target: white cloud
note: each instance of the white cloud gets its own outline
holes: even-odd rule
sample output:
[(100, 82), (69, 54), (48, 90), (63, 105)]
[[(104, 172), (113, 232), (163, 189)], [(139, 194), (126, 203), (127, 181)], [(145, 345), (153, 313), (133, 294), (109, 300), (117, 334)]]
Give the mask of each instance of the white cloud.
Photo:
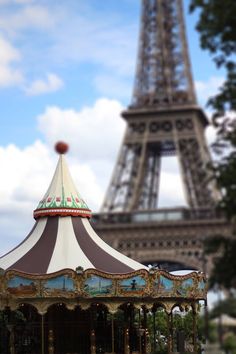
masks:
[(209, 80), (203, 81), (196, 81), (195, 84), (197, 95), (201, 104), (206, 104), (207, 100), (212, 96), (216, 94), (218, 90), (225, 80), (225, 78), (221, 76), (213, 76), (208, 79)]
[(85, 107), (79, 112), (73, 109), (62, 109), (56, 106), (48, 107), (45, 112), (38, 117), (38, 123), (40, 131), (43, 133), (48, 143), (52, 145), (58, 140), (65, 140), (70, 144), (72, 149), (76, 154), (78, 153), (80, 158), (86, 160), (107, 159), (111, 159), (114, 161), (117, 151), (117, 146), (119, 146), (124, 130), (124, 121), (120, 118), (120, 114), (122, 107), (118, 101), (110, 100), (104, 98), (96, 101), (93, 107)]
[(19, 69), (14, 69), (8, 66), (0, 65), (0, 87), (4, 87), (16, 85), (22, 82), (23, 81), (23, 77), (22, 74)]
[(78, 159), (91, 167), (104, 193), (108, 185), (112, 173), (124, 132), (125, 124), (123, 120), (119, 115), (123, 107), (118, 101), (105, 99), (98, 99), (92, 107), (85, 107), (79, 111), (72, 109), (62, 109), (58, 107), (48, 107), (44, 113), (38, 117), (38, 125), (40, 130), (43, 134), (48, 144), (52, 146), (59, 140), (63, 140), (69, 143), (71, 156)]
[(5, 87), (15, 85), (21, 83), (23, 80), (23, 76), (20, 70), (14, 67), (14, 63), (20, 60), (21, 58), (19, 51), (11, 45), (11, 43), (1, 36), (0, 37), (0, 87)]
[(25, 92), (29, 95), (39, 95), (47, 93), (51, 93), (57, 91), (63, 87), (63, 81), (56, 75), (52, 73), (48, 73), (47, 76), (45, 80), (43, 80), (39, 79), (32, 82), (29, 86), (25, 88)]
[(16, 29), (27, 28), (27, 27), (36, 28), (46, 29), (51, 28), (54, 23), (53, 18), (50, 14), (47, 7), (39, 5), (29, 5), (24, 7), (22, 11), (14, 17), (12, 18), (13, 22), (13, 27), (14, 25)]
[[(197, 95), (201, 105), (206, 105), (206, 104), (210, 97), (214, 96), (222, 85), (226, 79), (222, 76), (211, 76), (205, 81), (196, 81), (195, 84)], [(216, 138), (216, 130), (211, 124), (212, 111), (208, 108), (209, 109), (204, 109), (204, 111), (208, 118), (208, 120), (210, 124), (206, 129), (205, 133), (208, 145), (211, 151), (211, 154), (213, 154), (211, 147)]]
[(53, 29), (55, 16), (51, 14), (46, 6), (39, 5), (35, 4), (31, 1), (23, 0), (19, 0), (13, 2), (24, 5), (24, 6), (12, 8), (7, 12), (3, 13), (0, 17), (0, 27), (4, 30), (9, 34), (14, 35), (12, 34), (19, 36), (19, 32), (26, 29), (30, 29), (37, 28), (45, 31), (51, 28)]
[(178, 160), (176, 156), (171, 157), (165, 157), (162, 159), (161, 166), (160, 184), (159, 189), (159, 207), (165, 207), (186, 206), (187, 204), (184, 193), (183, 181), (181, 177), (181, 172), (179, 166)]
[(0, 63), (6, 65), (10, 62), (13, 61), (17, 61), (20, 59), (20, 55), (19, 51), (12, 46), (10, 42), (8, 42), (5, 38), (1, 37), (0, 38), (0, 49), (1, 47), (0, 56)]

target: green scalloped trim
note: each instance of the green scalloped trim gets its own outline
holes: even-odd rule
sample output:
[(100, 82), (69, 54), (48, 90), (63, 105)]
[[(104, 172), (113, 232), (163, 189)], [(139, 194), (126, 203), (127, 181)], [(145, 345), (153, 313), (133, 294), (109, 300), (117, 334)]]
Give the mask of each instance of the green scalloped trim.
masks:
[[(86, 209), (90, 210), (89, 209), (87, 205), (82, 198), (78, 195), (75, 197), (71, 194), (69, 198), (71, 198), (71, 202), (67, 202), (67, 197), (64, 196), (64, 191), (62, 194), (63, 197), (62, 197), (60, 202), (57, 202), (56, 199), (58, 197), (53, 197), (51, 201), (52, 202), (47, 203), (47, 199), (50, 197), (45, 198), (44, 200), (39, 202), (37, 209), (54, 208), (67, 208)], [(75, 198), (78, 198), (80, 202), (76, 202)]]

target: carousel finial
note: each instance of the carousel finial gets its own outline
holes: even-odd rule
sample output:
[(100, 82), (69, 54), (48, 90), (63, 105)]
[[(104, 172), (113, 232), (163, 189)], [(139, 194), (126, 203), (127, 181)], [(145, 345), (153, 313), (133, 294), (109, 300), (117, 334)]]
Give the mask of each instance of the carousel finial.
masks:
[(50, 185), (46, 193), (43, 198), (39, 203), (37, 208), (34, 211), (34, 218), (36, 219), (41, 217), (50, 216), (78, 216), (87, 218), (91, 218), (91, 211), (88, 207), (84, 200), (82, 199), (75, 186), (66, 163), (66, 160), (63, 155), (67, 152), (69, 148), (68, 144), (62, 141), (58, 141), (55, 145), (55, 150), (60, 156), (58, 160), (57, 167)]
[(66, 143), (62, 141), (60, 141), (55, 144), (55, 149), (58, 154), (65, 154), (69, 149), (69, 145)]

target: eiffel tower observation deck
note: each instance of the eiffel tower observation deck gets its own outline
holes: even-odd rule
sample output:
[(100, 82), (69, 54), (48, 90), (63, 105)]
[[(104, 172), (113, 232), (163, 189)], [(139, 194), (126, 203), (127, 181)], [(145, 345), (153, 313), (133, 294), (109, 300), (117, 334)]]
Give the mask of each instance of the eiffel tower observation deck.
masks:
[[(137, 65), (131, 105), (121, 114), (128, 124), (110, 183), (100, 213), (93, 216), (95, 226), (105, 241), (124, 253), (146, 264), (157, 264), (169, 270), (180, 269), (201, 269), (207, 265), (203, 252), (203, 240), (217, 234), (227, 235), (230, 229), (224, 218), (216, 212), (215, 206), (220, 196), (210, 172), (209, 165), (211, 160), (205, 136), (205, 130), (209, 123), (204, 112), (197, 103), (188, 50), (182, 4), (182, 0), (142, 0), (141, 19)], [(185, 194), (187, 207), (159, 209), (161, 162), (164, 156), (177, 156)]]

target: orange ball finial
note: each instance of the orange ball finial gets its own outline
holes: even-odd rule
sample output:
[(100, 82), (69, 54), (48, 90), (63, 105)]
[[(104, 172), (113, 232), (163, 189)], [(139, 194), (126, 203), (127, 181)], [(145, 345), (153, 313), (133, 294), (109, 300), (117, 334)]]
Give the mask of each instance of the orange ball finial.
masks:
[(60, 141), (55, 144), (55, 148), (56, 152), (60, 154), (64, 154), (68, 151), (69, 147), (68, 144), (64, 143), (66, 142)]

